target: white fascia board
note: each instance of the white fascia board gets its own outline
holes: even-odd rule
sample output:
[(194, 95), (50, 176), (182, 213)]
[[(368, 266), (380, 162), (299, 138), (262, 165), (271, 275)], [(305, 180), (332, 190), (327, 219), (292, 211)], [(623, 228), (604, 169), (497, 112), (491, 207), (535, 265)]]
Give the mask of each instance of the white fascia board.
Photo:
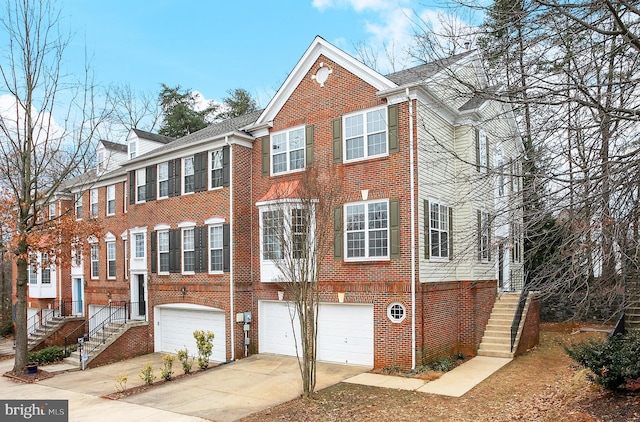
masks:
[(309, 71), (320, 55), (324, 56), (379, 90), (386, 90), (397, 86), (395, 83), (385, 77), (357, 60), (353, 57), (328, 42), (321, 37), (317, 36), (313, 41), (257, 120), (248, 130), (263, 129), (265, 125), (272, 121), (305, 76)]

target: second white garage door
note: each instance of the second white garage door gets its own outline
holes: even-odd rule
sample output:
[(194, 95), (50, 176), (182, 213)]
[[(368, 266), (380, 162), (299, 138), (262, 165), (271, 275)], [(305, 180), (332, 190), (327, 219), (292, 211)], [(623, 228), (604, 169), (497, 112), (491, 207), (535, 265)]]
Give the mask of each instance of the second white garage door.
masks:
[(196, 330), (208, 330), (213, 332), (215, 336), (213, 342), (212, 361), (222, 362), (226, 361), (226, 344), (225, 315), (223, 311), (202, 306), (192, 305), (163, 305), (155, 308), (155, 322), (156, 320), (154, 346), (156, 352), (162, 352), (175, 353), (179, 350), (187, 348), (191, 356), (197, 356), (197, 347), (192, 333)]
[[(321, 303), (319, 309), (318, 332), (318, 353), (317, 358), (321, 361), (373, 366), (373, 305), (368, 305)], [(259, 304), (259, 352), (279, 354), (292, 356), (296, 355), (289, 310), (293, 309), (293, 305), (286, 302), (262, 301)], [(296, 335), (299, 340), (297, 315), (295, 319)]]

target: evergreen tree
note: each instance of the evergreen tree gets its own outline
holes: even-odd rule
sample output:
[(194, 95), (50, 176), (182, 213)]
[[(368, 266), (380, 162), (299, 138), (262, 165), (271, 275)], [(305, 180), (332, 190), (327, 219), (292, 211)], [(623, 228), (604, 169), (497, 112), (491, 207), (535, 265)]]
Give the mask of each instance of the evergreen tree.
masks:
[(257, 110), (257, 105), (255, 100), (247, 90), (240, 88), (236, 88), (238, 89), (226, 91), (229, 96), (223, 99), (224, 104), (228, 107), (228, 111), (223, 112), (218, 116), (225, 119), (240, 116), (251, 112)]
[(210, 114), (216, 110), (216, 107), (210, 103), (202, 110), (197, 110), (198, 106), (197, 99), (193, 92), (188, 90), (182, 90), (180, 86), (172, 87), (162, 84), (162, 90), (159, 95), (159, 100), (160, 106), (163, 116), (163, 124), (157, 133), (170, 137), (179, 138), (204, 128), (208, 125), (207, 118)]

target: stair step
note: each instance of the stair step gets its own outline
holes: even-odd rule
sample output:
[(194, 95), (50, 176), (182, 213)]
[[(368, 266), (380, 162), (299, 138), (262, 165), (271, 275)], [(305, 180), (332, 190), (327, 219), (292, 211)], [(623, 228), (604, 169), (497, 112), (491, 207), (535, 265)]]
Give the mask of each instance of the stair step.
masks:
[(493, 351), (479, 350), (477, 354), (479, 356), (491, 357), (508, 358), (513, 358), (514, 354), (510, 352), (497, 351)]
[(511, 348), (510, 341), (508, 344), (500, 343), (485, 343), (483, 342), (480, 347), (479, 350), (490, 351), (505, 351), (510, 352)]
[(508, 345), (510, 349), (511, 344), (511, 337), (497, 337), (484, 335), (482, 339), (481, 344), (507, 345)]

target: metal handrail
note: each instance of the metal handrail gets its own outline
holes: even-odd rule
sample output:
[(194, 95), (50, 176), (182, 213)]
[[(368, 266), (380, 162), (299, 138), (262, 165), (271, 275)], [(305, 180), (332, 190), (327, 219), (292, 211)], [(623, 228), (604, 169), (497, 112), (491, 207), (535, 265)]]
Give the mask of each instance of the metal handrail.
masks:
[(528, 296), (528, 290), (524, 289), (521, 292), (511, 328), (511, 353), (515, 352), (513, 351), (523, 313), (524, 309)]

